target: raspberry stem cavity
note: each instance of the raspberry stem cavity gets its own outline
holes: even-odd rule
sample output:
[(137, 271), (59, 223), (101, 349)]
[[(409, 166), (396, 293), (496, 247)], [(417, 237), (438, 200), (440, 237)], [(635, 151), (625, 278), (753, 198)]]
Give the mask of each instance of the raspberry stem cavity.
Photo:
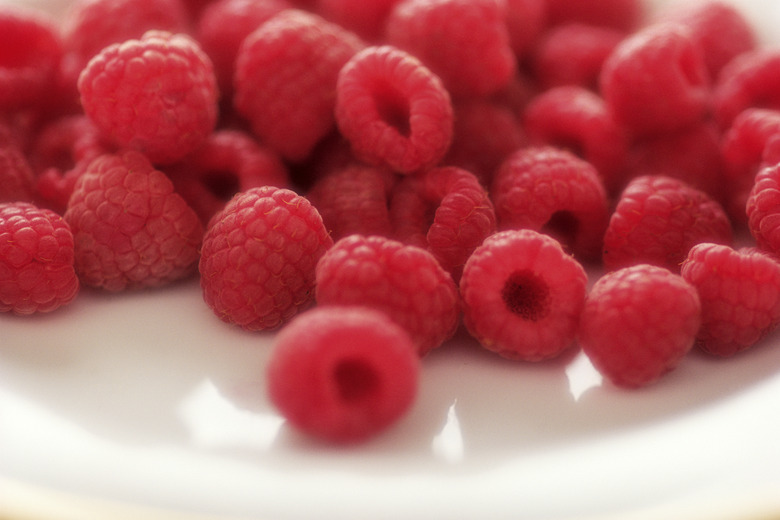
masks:
[(509, 310), (527, 320), (535, 322), (541, 319), (548, 314), (550, 305), (550, 297), (549, 288), (543, 279), (535, 273), (529, 270), (521, 270), (513, 273), (507, 278), (501, 294), (504, 302)]

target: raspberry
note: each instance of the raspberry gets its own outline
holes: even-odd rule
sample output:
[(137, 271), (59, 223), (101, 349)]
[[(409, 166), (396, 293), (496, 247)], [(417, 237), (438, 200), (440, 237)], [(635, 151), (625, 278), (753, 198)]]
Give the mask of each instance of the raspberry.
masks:
[(546, 30), (547, 20), (547, 11), (546, 0), (507, 0), (505, 20), (509, 36), (510, 46), (515, 55), (519, 59), (525, 58), (531, 51), (541, 34)]
[(643, 0), (546, 0), (549, 22), (554, 25), (572, 22), (576, 22), (618, 29), (624, 31), (630, 31), (636, 29), (643, 20), (645, 14)]
[(316, 267), (316, 302), (323, 306), (342, 305), (355, 305), (368, 307), (382, 311), (409, 333), (418, 353), (422, 356), (439, 346), (453, 335), (459, 322), (460, 308), (457, 288), (451, 277), (428, 251), (384, 237), (374, 236), (351, 235), (337, 241), (322, 257)]
[(764, 47), (746, 52), (732, 59), (722, 70), (714, 87), (713, 100), (713, 108), (716, 118), (723, 130), (729, 128), (740, 113), (749, 108), (759, 108), (780, 110), (780, 61), (780, 50)]
[(171, 181), (161, 172), (155, 169), (144, 155), (134, 150), (114, 154), (102, 155), (91, 162), (84, 173), (77, 180), (64, 217), (72, 229), (75, 245), (75, 267), (82, 283), (110, 291), (162, 286), (195, 273), (203, 228), (196, 214), (174, 190)]
[(239, 49), (236, 61), (234, 106), (250, 123), (255, 134), (287, 159), (296, 162), (304, 161), (316, 144), (333, 129), (336, 80), (340, 69), (364, 45), (357, 36), (313, 14), (291, 9), (280, 13), (263, 24), (246, 38)]
[(224, 129), (213, 132), (202, 146), (179, 162), (165, 169), (166, 173), (172, 181), (176, 190), (196, 212), (204, 225), (218, 211), (237, 193), (256, 187), (268, 185), (279, 187), (288, 187), (290, 183), (287, 168), (281, 159), (274, 151), (258, 142), (249, 135), (239, 130)]
[(511, 48), (505, 19), (506, 9), (505, 2), (494, 0), (402, 0), (392, 11), (386, 23), (385, 42), (417, 57), (442, 80), (449, 93), (456, 97), (477, 97), (493, 94), (505, 87), (516, 72), (516, 59)]
[(469, 331), (485, 348), (506, 358), (529, 361), (539, 361), (556, 357), (573, 344), (580, 314), (585, 301), (587, 276), (581, 265), (565, 252), (555, 239), (532, 230), (510, 230), (494, 234), (478, 247), (465, 265), (460, 285), (464, 308), (464, 323)]
[(600, 89), (615, 119), (637, 135), (656, 134), (678, 130), (702, 120), (710, 107), (710, 80), (701, 49), (697, 45), (690, 34), (682, 25), (668, 23), (648, 27), (623, 40), (604, 63), (600, 78)]
[(780, 163), (762, 169), (757, 173), (754, 184), (747, 200), (746, 209), (749, 230), (759, 248), (773, 255), (777, 256), (780, 251), (780, 227), (778, 218), (780, 214)]
[(307, 199), (288, 189), (266, 186), (239, 193), (219, 212), (213, 217), (204, 236), (199, 267), (204, 300), (220, 319), (248, 330), (269, 330), (280, 326), (312, 303), (315, 277), (315, 264), (332, 243), (319, 214)]
[(445, 155), (451, 142), (453, 131), (453, 110), (450, 97), (440, 80), (415, 57), (391, 46), (368, 47), (354, 56), (341, 70), (338, 77), (336, 105), (336, 122), (341, 133), (348, 139), (357, 158), (374, 165), (385, 165), (400, 173), (408, 174), (435, 166)]
[(703, 242), (691, 249), (682, 267), (682, 276), (697, 289), (702, 304), (702, 324), (697, 337), (697, 343), (702, 350), (714, 355), (724, 357), (732, 356), (754, 345), (780, 322), (780, 265), (769, 256), (754, 250), (734, 250), (727, 246)]
[(554, 87), (540, 94), (527, 105), (524, 117), (525, 129), (531, 144), (556, 146), (569, 149), (574, 153), (591, 163), (596, 168), (609, 191), (614, 193), (623, 183), (624, 173), (628, 150), (628, 137), (625, 132), (614, 120), (603, 99), (595, 93), (583, 87), (573, 86)]
[(34, 194), (34, 183), (32, 170), (25, 156), (19, 148), (10, 142), (3, 144), (0, 140), (0, 203), (11, 202), (32, 202)]
[(386, 21), (392, 10), (400, 0), (374, 0), (370, 1), (360, 0), (316, 0), (316, 11), (325, 18), (354, 32), (367, 41), (378, 42), (384, 38), (384, 29)]
[(455, 283), (459, 281), (464, 264), (473, 251), (488, 236), (496, 232), (496, 215), (492, 204), (485, 189), (474, 175), (467, 171), (454, 167), (433, 168), (420, 175), (406, 177), (394, 187), (390, 204), (390, 218), (396, 238), (405, 243), (428, 249), (445, 269), (451, 274)]
[(276, 337), (267, 369), (266, 387), (271, 401), (292, 426), (312, 436), (329, 442), (342, 444), (366, 441), (389, 429), (409, 410), (417, 394), (420, 362), (408, 333), (381, 312), (359, 307), (328, 307), (310, 310), (293, 319)]
[(603, 263), (607, 271), (642, 263), (647, 263), (665, 268), (677, 273), (690, 248), (698, 243), (707, 242), (731, 244), (732, 232), (730, 222), (721, 206), (704, 193), (677, 179), (663, 176), (642, 176), (632, 180), (620, 196), (604, 237)]
[(575, 254), (586, 260), (600, 259), (602, 238), (607, 226), (608, 216), (607, 194), (596, 170), (589, 164), (567, 151), (549, 147), (530, 147), (516, 152), (507, 158), (496, 173), (491, 192), (500, 229), (530, 229), (552, 235)]
[(577, 340), (595, 368), (618, 387), (641, 387), (654, 383), (676, 367), (693, 346), (701, 323), (702, 306), (696, 289), (681, 276), (663, 268), (646, 264), (640, 264), (608, 273), (596, 281), (587, 298), (581, 317)]
[(62, 218), (51, 210), (42, 209), (26, 202), (0, 203), (0, 312), (10, 312), (20, 315), (27, 315), (39, 312), (49, 312), (69, 303), (75, 298), (79, 290), (79, 282), (74, 269), (74, 241), (70, 228)]
[(79, 77), (78, 86), (85, 112), (101, 131), (120, 146), (133, 148), (142, 152), (154, 163), (169, 163), (177, 161), (200, 146), (215, 126), (217, 114), (217, 91), (213, 68), (210, 61), (193, 40), (185, 35), (150, 30), (139, 40), (130, 40), (107, 47), (92, 59)]

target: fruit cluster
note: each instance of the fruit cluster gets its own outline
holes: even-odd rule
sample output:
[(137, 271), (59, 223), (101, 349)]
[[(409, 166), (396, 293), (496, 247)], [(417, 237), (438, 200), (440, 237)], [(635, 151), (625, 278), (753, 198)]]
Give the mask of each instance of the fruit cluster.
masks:
[[(704, 0), (654, 13), (636, 0), (76, 0), (60, 23), (38, 12), (3, 6), (0, 20), (0, 310), (21, 315), (52, 311), (74, 300), (81, 285), (113, 292), (159, 287), (198, 275), (206, 303), (222, 321), (253, 331), (279, 329), (267, 377), (269, 396), (290, 423), (321, 438), (342, 442), (367, 439), (395, 422), (413, 403), (422, 357), (450, 340), (460, 325), (483, 347), (509, 359), (538, 363), (578, 346), (609, 381), (621, 387), (647, 386), (675, 367), (694, 345), (716, 356), (732, 356), (756, 344), (780, 323), (780, 52), (760, 46), (752, 27), (736, 9), (718, 0)], [(735, 236), (753, 238), (752, 247), (735, 248)]]

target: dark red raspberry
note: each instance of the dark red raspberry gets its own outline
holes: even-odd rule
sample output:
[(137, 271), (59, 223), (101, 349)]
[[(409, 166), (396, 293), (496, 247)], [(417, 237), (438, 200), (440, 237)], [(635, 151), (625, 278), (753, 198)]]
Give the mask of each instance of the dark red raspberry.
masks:
[(457, 288), (451, 277), (428, 251), (380, 236), (351, 235), (337, 241), (334, 246), (323, 255), (316, 268), (316, 302), (322, 306), (343, 305), (355, 305), (369, 307), (384, 312), (409, 333), (418, 353), (422, 356), (439, 346), (453, 335), (459, 322), (460, 308)]
[(681, 25), (669, 23), (650, 26), (623, 40), (604, 63), (600, 78), (600, 89), (616, 120), (638, 135), (658, 134), (682, 129), (703, 119), (710, 107), (711, 97), (711, 86), (702, 51), (685, 28)]
[(507, 158), (498, 170), (491, 189), (491, 193), (500, 229), (530, 229), (552, 235), (574, 254), (586, 261), (599, 259), (601, 254), (602, 238), (607, 226), (608, 216), (607, 194), (597, 172), (592, 165), (564, 150), (548, 147), (532, 147), (519, 150)]
[(315, 277), (315, 266), (320, 257), (333, 243), (324, 226), (320, 215), (307, 199), (288, 189), (269, 186), (251, 189), (238, 194), (218, 213), (213, 217), (203, 239), (199, 269), (205, 302), (220, 319), (248, 330), (269, 330), (280, 326), (312, 303)]
[(547, 9), (546, 0), (506, 0), (506, 12), (505, 19), (511, 48), (519, 60), (523, 60), (537, 43), (540, 36), (547, 28)]
[(596, 369), (614, 384), (623, 387), (641, 387), (654, 383), (676, 367), (693, 346), (702, 320), (702, 307), (696, 289), (679, 275), (663, 268), (646, 264), (639, 264), (608, 273), (596, 281), (588, 295), (581, 317), (578, 332), (578, 342)]
[(169, 163), (177, 161), (200, 146), (215, 127), (217, 115), (217, 87), (212, 64), (194, 40), (184, 35), (150, 30), (139, 40), (130, 40), (107, 47), (91, 60), (80, 76), (78, 86), (84, 111), (103, 133), (120, 146), (133, 148), (142, 152), (154, 163)]
[(486, 239), (467, 262), (459, 285), (464, 307), (464, 322), (468, 330), (484, 347), (506, 358), (529, 361), (539, 361), (555, 357), (573, 345), (579, 317), (585, 301), (587, 276), (582, 266), (564, 251), (558, 242), (549, 236), (525, 229), (499, 232)]
[(161, 172), (155, 169), (144, 155), (134, 150), (114, 154), (103, 155), (92, 161), (77, 181), (64, 216), (74, 234), (76, 270), (82, 283), (112, 291), (162, 286), (191, 275), (196, 271), (198, 251), (203, 233), (203, 228), (196, 214), (174, 190), (171, 181)]
[(15, 202), (33, 202), (35, 193), (33, 173), (32, 169), (23, 152), (11, 142), (4, 143), (0, 141), (0, 203)]
[(754, 345), (780, 323), (780, 265), (771, 257), (755, 250), (734, 250), (726, 246), (702, 242), (691, 249), (682, 267), (682, 276), (698, 290), (702, 307), (702, 324), (697, 337), (699, 347), (711, 354), (724, 357), (732, 356)]
[(575, 86), (563, 86), (553, 88), (542, 93), (529, 103), (524, 114), (524, 125), (530, 144), (539, 146), (544, 145), (566, 148), (591, 163), (597, 170), (609, 192), (616, 193), (624, 183), (629, 138), (624, 129), (616, 123), (604, 101), (599, 95), (583, 87)]
[(390, 204), (390, 217), (396, 239), (405, 243), (428, 249), (445, 269), (451, 274), (455, 283), (459, 281), (464, 264), (475, 248), (481, 244), (485, 238), (496, 231), (496, 215), (491, 201), (486, 190), (475, 176), (468, 171), (455, 167), (442, 167), (432, 169), (417, 176), (407, 176), (394, 187)]
[(749, 231), (755, 239), (757, 246), (762, 250), (776, 256), (780, 253), (780, 163), (762, 169), (757, 173), (754, 184), (747, 200), (746, 209)]
[(444, 157), (450, 145), (453, 132), (453, 110), (451, 100), (441, 81), (418, 60), (405, 52), (390, 46), (368, 47), (354, 56), (340, 72), (337, 85), (336, 116), (338, 127), (351, 144), (356, 157), (369, 163), (387, 166), (400, 173), (407, 174), (426, 169), (435, 165)]
[(27, 315), (39, 312), (49, 312), (69, 303), (75, 298), (79, 290), (79, 282), (74, 269), (74, 241), (70, 228), (62, 218), (51, 210), (42, 209), (26, 202), (0, 203), (0, 312), (10, 312), (21, 315)]
[(646, 263), (666, 268), (677, 274), (690, 248), (699, 243), (708, 242), (730, 245), (732, 238), (732, 231), (729, 219), (720, 205), (705, 193), (690, 186), (681, 180), (663, 176), (642, 176), (632, 180), (620, 196), (604, 237), (603, 264), (608, 271), (637, 264)]
[(713, 101), (715, 115), (723, 130), (729, 128), (740, 113), (749, 108), (760, 108), (780, 110), (780, 50), (769, 47), (762, 47), (751, 51), (746, 52), (731, 60), (722, 70), (714, 86)]
[(316, 438), (341, 444), (365, 441), (382, 433), (398, 422), (410, 408), (417, 394), (420, 362), (408, 333), (381, 312), (361, 307), (341, 307), (335, 306), (310, 310), (293, 319), (275, 338), (271, 357), (268, 363), (266, 385), (270, 400), (293, 427)]
[(402, 0), (392, 11), (387, 21), (385, 43), (400, 48), (417, 57), (440, 78), (453, 97), (475, 97), (493, 94), (506, 86), (516, 71), (516, 59), (511, 49), (505, 17), (505, 3), (494, 0)]
[(240, 47), (236, 61), (235, 90), (234, 104), (239, 113), (249, 121), (254, 132), (267, 144), (291, 161), (299, 162), (305, 160), (316, 144), (334, 128), (335, 87), (339, 70), (364, 45), (358, 37), (342, 28), (317, 16), (303, 11), (290, 9), (282, 12), (270, 19), (247, 37)]
[(576, 22), (613, 28), (625, 31), (635, 30), (645, 18), (645, 3), (641, 0), (546, 0), (550, 24), (561, 24), (571, 22)]
[(258, 142), (251, 136), (239, 130), (224, 129), (213, 132), (202, 146), (179, 162), (165, 169), (166, 173), (172, 181), (176, 190), (198, 214), (204, 225), (218, 211), (238, 192), (246, 191), (251, 188), (269, 185), (284, 188), (289, 187), (290, 181), (287, 168), (276, 152)]
[(313, 0), (315, 4), (315, 10), (322, 16), (354, 32), (367, 41), (377, 43), (384, 39), (384, 30), (386, 21), (391, 11), (400, 0), (374, 0), (370, 1), (360, 0)]

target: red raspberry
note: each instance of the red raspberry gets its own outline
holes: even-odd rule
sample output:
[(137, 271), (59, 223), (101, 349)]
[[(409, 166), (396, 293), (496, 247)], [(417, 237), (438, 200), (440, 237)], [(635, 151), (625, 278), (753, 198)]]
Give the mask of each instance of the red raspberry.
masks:
[(780, 163), (762, 169), (757, 173), (754, 184), (747, 200), (746, 213), (750, 232), (755, 239), (757, 247), (777, 257), (780, 251)]
[(248, 190), (237, 195), (213, 218), (204, 236), (199, 267), (204, 299), (207, 304), (220, 319), (248, 330), (269, 330), (281, 325), (312, 303), (315, 277), (315, 266), (320, 257), (333, 243), (322, 222), (320, 215), (308, 200), (288, 189), (268, 186)]
[(666, 268), (676, 273), (691, 247), (698, 243), (707, 242), (731, 244), (732, 232), (730, 222), (721, 206), (704, 193), (677, 179), (663, 176), (642, 176), (632, 180), (623, 192), (611, 217), (604, 238), (603, 264), (606, 269), (613, 270), (641, 263), (647, 263)]
[(418, 60), (405, 52), (390, 46), (368, 47), (353, 57), (339, 73), (336, 103), (336, 121), (341, 132), (350, 142), (357, 158), (372, 164), (385, 165), (396, 171), (406, 174), (426, 169), (436, 165), (445, 155), (451, 142), (453, 131), (453, 110), (451, 100), (441, 81)]
[(291, 184), (287, 168), (281, 159), (274, 151), (258, 142), (249, 135), (239, 130), (224, 129), (213, 132), (202, 146), (179, 162), (165, 169), (165, 172), (173, 182), (175, 189), (197, 213), (204, 225), (218, 211), (238, 192), (246, 191), (251, 188), (269, 185), (279, 187), (287, 187)]
[(200, 146), (215, 126), (217, 114), (217, 88), (212, 64), (195, 41), (184, 35), (150, 30), (139, 40), (130, 40), (107, 47), (91, 60), (80, 76), (78, 86), (85, 112), (101, 131), (119, 145), (133, 148), (143, 152), (154, 163), (169, 163), (177, 161)]
[(710, 80), (701, 49), (697, 45), (687, 30), (682, 26), (670, 23), (651, 26), (638, 32), (621, 42), (603, 65), (600, 80), (601, 91), (616, 120), (638, 135), (656, 134), (678, 130), (702, 120), (710, 107)]
[(234, 104), (239, 113), (250, 122), (254, 132), (267, 144), (291, 161), (300, 162), (307, 158), (316, 144), (334, 129), (335, 86), (339, 70), (364, 45), (354, 34), (313, 14), (291, 9), (278, 14), (262, 25), (245, 39), (240, 48), (236, 59), (235, 94)]
[(431, 254), (424, 249), (379, 236), (350, 235), (337, 241), (333, 247), (323, 255), (316, 268), (316, 302), (321, 305), (356, 305), (368, 307), (382, 311), (409, 333), (418, 353), (422, 356), (439, 346), (453, 335), (459, 322), (460, 311), (457, 287), (451, 277)]
[(526, 229), (499, 232), (486, 239), (466, 263), (460, 285), (464, 308), (464, 323), (471, 334), (487, 349), (507, 358), (530, 361), (539, 361), (555, 357), (574, 344), (578, 320), (586, 297), (587, 276), (581, 265), (565, 252), (557, 241), (548, 236)]
[(506, 0), (506, 9), (505, 22), (507, 27), (511, 48), (517, 58), (523, 60), (530, 51), (536, 45), (539, 37), (547, 29), (547, 11), (546, 0)]
[(491, 194), (499, 224), (499, 229), (530, 229), (550, 234), (583, 260), (592, 260), (600, 258), (602, 239), (608, 220), (607, 194), (596, 170), (590, 164), (563, 150), (547, 147), (532, 147), (517, 151), (506, 159), (497, 172), (491, 190)]
[(64, 216), (73, 231), (75, 246), (75, 263), (77, 272), (82, 283), (112, 291), (162, 286), (195, 273), (203, 228), (196, 214), (174, 190), (171, 182), (162, 172), (155, 170), (145, 156), (134, 150), (116, 154), (103, 155), (92, 161), (77, 181)]
[(525, 129), (531, 144), (555, 146), (566, 148), (589, 162), (596, 168), (609, 191), (614, 194), (623, 183), (628, 150), (628, 135), (615, 121), (604, 101), (599, 95), (583, 87), (575, 86), (562, 86), (545, 91), (530, 102), (526, 109), (524, 119)]
[(488, 236), (496, 232), (496, 214), (487, 192), (474, 175), (467, 171), (454, 167), (433, 168), (420, 175), (406, 177), (394, 187), (390, 204), (390, 218), (396, 238), (405, 243), (428, 249), (445, 269), (451, 274), (455, 283), (459, 281), (464, 264), (473, 251)]
[(623, 387), (642, 387), (658, 381), (661, 377), (676, 367), (693, 346), (701, 323), (702, 307), (696, 289), (679, 275), (663, 268), (646, 264), (640, 264), (608, 273), (596, 281), (587, 298), (581, 317), (577, 340), (595, 368), (614, 384)]
[(365, 441), (385, 431), (398, 422), (410, 408), (417, 394), (420, 362), (408, 333), (381, 312), (359, 307), (336, 307), (312, 309), (295, 318), (276, 335), (267, 370), (266, 386), (271, 401), (293, 427), (322, 440), (341, 444)]
[(32, 204), (24, 202), (0, 204), (0, 312), (11, 312), (22, 316), (38, 312), (49, 312), (69, 303), (75, 298), (79, 290), (79, 282), (74, 269), (74, 239), (68, 224), (58, 215), (50, 210), (38, 208)]
[(4, 144), (1, 140), (0, 143), (0, 203), (13, 202), (32, 202), (34, 195), (34, 185), (33, 172), (25, 156), (19, 148), (10, 142)]
[(402, 0), (391, 13), (386, 26), (386, 43), (404, 50), (418, 58), (440, 78), (453, 97), (475, 97), (493, 94), (505, 87), (516, 72), (516, 59), (511, 49), (505, 17), (506, 3), (498, 0)]
[(729, 62), (722, 70), (714, 87), (714, 95), (713, 108), (717, 119), (723, 129), (729, 128), (740, 113), (749, 108), (760, 108), (780, 110), (780, 49), (762, 47), (739, 55)]
[(354, 32), (366, 40), (372, 42), (380, 42), (384, 37), (384, 29), (386, 21), (392, 10), (400, 0), (374, 0), (370, 1), (360, 0), (315, 0), (315, 10), (322, 16)]
[(613, 28), (625, 31), (633, 31), (643, 21), (645, 14), (645, 8), (643, 0), (546, 0), (550, 24), (556, 25), (571, 22), (576, 22)]

